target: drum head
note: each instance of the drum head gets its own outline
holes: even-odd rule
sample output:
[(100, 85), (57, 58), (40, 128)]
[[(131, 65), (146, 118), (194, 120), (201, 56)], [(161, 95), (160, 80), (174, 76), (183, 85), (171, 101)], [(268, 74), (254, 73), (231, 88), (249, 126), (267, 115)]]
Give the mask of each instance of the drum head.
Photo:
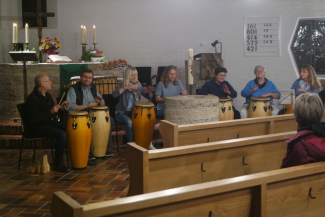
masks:
[(251, 100), (260, 101), (269, 101), (271, 100), (267, 97), (251, 97)]
[(232, 98), (219, 98), (219, 102), (230, 101), (232, 101)]
[(154, 104), (150, 102), (145, 102), (139, 101), (141, 102), (135, 102), (133, 106), (138, 107), (154, 107)]
[(89, 109), (94, 110), (108, 110), (108, 106), (91, 106), (93, 107), (89, 107)]
[(67, 114), (70, 116), (83, 116), (87, 115), (88, 117), (88, 112), (84, 111), (72, 111)]

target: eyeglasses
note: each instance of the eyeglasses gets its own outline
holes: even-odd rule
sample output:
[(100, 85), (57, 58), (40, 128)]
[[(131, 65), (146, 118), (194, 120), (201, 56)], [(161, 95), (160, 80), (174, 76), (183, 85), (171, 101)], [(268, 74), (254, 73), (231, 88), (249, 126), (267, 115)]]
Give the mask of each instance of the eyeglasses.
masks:
[(51, 82), (50, 78), (49, 80), (43, 81), (42, 80), (42, 84), (44, 82)]
[(227, 77), (227, 75), (224, 75), (218, 74), (219, 77)]
[(94, 78), (92, 77), (82, 76), (83, 78), (91, 80)]

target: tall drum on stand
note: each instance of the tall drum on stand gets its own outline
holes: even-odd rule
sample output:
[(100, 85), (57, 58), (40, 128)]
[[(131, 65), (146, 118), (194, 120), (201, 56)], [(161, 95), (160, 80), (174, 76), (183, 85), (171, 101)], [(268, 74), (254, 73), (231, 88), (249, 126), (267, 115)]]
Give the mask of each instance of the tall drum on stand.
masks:
[(234, 120), (234, 111), (233, 102), (231, 98), (219, 98), (219, 121)]
[(82, 111), (72, 111), (74, 112), (69, 112), (68, 117), (66, 128), (67, 138), (67, 142), (72, 169), (84, 169), (87, 167), (90, 147), (92, 134), (91, 129), (90, 121), (89, 119), (88, 112)]
[(156, 119), (155, 114), (155, 107), (153, 103), (149, 102), (135, 102), (133, 106), (131, 118), (132, 122), (134, 139), (136, 144), (146, 149), (149, 149), (150, 143), (153, 135), (155, 124)]
[(91, 127), (92, 129), (92, 137), (91, 144), (92, 152), (95, 157), (105, 157), (111, 128), (111, 124), (110, 120), (109, 109), (107, 106), (96, 106), (94, 107), (90, 107), (89, 111)]
[(266, 97), (251, 97), (248, 110), (248, 116), (249, 118), (260, 117), (271, 116), (272, 114), (272, 107), (270, 103), (270, 99)]

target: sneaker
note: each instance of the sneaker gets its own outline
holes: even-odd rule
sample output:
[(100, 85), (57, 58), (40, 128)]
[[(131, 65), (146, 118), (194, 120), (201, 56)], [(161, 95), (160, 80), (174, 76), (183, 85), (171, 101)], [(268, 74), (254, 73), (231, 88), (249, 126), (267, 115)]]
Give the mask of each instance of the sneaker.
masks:
[(88, 165), (86, 166), (96, 166), (97, 164), (97, 162), (95, 161), (88, 161)]
[(156, 150), (156, 149), (153, 145), (151, 141), (149, 148), (149, 150)]
[(67, 173), (71, 171), (69, 168), (64, 165), (64, 163), (60, 163), (55, 165), (54, 166), (54, 171), (65, 173)]
[(107, 151), (105, 156), (108, 157), (113, 156), (115, 154)]
[(95, 160), (96, 159), (92, 152), (89, 152), (89, 159), (87, 160)]

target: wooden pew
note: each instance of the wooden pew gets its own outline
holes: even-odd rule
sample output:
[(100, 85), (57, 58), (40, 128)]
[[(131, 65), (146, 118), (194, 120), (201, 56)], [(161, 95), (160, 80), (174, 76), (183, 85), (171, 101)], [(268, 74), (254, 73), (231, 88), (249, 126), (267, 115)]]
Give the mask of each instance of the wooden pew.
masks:
[(250, 174), (272, 170), (280, 168), (282, 160), (286, 153), (286, 146), (284, 142), (297, 132), (290, 132), (237, 139), (185, 146), (155, 150), (147, 150), (133, 143), (127, 144), (125, 155), (129, 167), (130, 175), (130, 184), (128, 196), (130, 196), (162, 190), (184, 186), (228, 178)]
[(172, 189), (119, 199), (84, 205), (81, 205), (62, 192), (55, 192), (52, 201), (51, 212), (53, 217), (95, 217), (99, 216), (132, 217), (139, 216), (172, 217), (176, 216), (199, 217), (205, 216), (222, 217), (260, 217), (281, 217), (285, 216), (296, 217), (309, 216), (307, 217), (325, 216), (325, 161), (311, 164), (259, 173), (255, 174), (221, 180)]
[[(178, 125), (164, 120), (160, 122), (159, 130), (163, 140), (163, 144), (164, 148), (195, 144), (217, 141), (240, 138), (263, 135), (293, 131), (297, 131), (297, 126), (293, 114), (282, 115), (258, 118), (250, 118), (227, 121), (211, 122), (195, 124)], [(325, 121), (325, 115), (322, 120)]]

